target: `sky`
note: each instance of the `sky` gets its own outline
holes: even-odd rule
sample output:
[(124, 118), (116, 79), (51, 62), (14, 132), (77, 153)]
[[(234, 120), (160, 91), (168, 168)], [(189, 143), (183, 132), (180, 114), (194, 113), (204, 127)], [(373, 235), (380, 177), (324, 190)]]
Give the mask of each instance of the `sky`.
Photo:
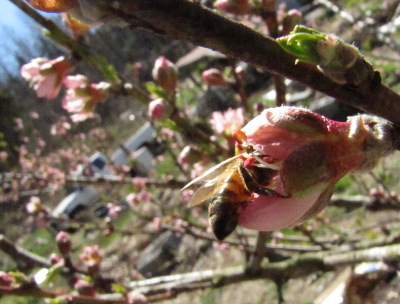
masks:
[(16, 64), (14, 57), (15, 52), (19, 45), (14, 43), (17, 41), (24, 41), (29, 43), (30, 41), (33, 43), (32, 37), (36, 37), (31, 33), (36, 32), (41, 28), (36, 23), (9, 0), (0, 0), (0, 10), (1, 14), (0, 23), (0, 65), (5, 65), (8, 71), (12, 72), (19, 73), (19, 68)]

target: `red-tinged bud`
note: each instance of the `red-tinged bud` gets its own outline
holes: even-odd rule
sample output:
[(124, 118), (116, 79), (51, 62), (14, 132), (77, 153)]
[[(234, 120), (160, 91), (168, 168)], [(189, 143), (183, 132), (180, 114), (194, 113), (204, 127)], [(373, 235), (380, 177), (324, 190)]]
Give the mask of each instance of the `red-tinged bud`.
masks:
[(249, 14), (252, 10), (252, 6), (249, 0), (217, 0), (214, 4), (215, 7), (220, 10), (229, 13), (237, 15), (242, 15)]
[(176, 90), (178, 78), (178, 72), (176, 66), (170, 61), (163, 56), (160, 56), (155, 62), (154, 69), (153, 67), (152, 73), (153, 79), (166, 91), (173, 94)]
[(208, 85), (221, 86), (225, 86), (227, 83), (222, 73), (218, 69), (214, 68), (210, 69), (203, 71), (201, 75), (203, 79)]
[(56, 239), (56, 241), (60, 252), (62, 256), (68, 256), (71, 250), (71, 240), (69, 234), (63, 231), (61, 231), (57, 234)]
[(165, 109), (169, 108), (168, 102), (164, 99), (163, 98), (159, 98), (150, 102), (148, 108), (148, 114), (151, 119), (157, 119), (166, 118), (167, 116), (166, 114), (167, 110)]
[(14, 277), (6, 272), (0, 271), (0, 286), (3, 287), (10, 287), (15, 281)]
[(142, 294), (136, 292), (132, 292), (128, 294), (128, 304), (144, 304), (148, 303), (148, 301), (146, 297)]
[(74, 287), (74, 288), (80, 295), (89, 296), (95, 296), (96, 294), (96, 292), (94, 286), (86, 280), (79, 279), (75, 282)]
[(50, 263), (53, 265), (57, 264), (62, 261), (62, 257), (60, 255), (53, 253), (49, 256)]

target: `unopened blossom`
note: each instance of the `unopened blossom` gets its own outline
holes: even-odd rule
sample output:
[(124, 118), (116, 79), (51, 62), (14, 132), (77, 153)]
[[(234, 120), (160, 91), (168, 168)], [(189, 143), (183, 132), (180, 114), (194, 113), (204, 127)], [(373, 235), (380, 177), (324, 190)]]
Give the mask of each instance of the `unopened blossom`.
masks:
[(63, 231), (60, 231), (56, 236), (56, 242), (60, 252), (63, 255), (61, 256), (66, 256), (70, 253), (72, 244), (71, 245), (71, 240), (69, 234)]
[(53, 254), (50, 254), (49, 259), (50, 263), (53, 265), (60, 263), (63, 259), (61, 256), (55, 253), (51, 253)]
[(151, 119), (158, 119), (166, 117), (166, 107), (168, 107), (167, 101), (165, 99), (161, 98), (160, 98), (150, 102), (148, 108), (148, 114)]
[(154, 67), (152, 71), (152, 75), (154, 80), (166, 91), (170, 93), (175, 93), (176, 88), (178, 79), (178, 72), (176, 67), (173, 63), (163, 56), (161, 56), (156, 59)]
[(210, 122), (212, 128), (216, 133), (225, 135), (226, 136), (231, 136), (238, 130), (243, 126), (244, 122), (243, 108), (234, 109), (230, 108), (224, 112), (216, 112), (218, 111), (213, 112), (211, 117)]
[(248, 14), (250, 13), (252, 9), (252, 4), (251, 6), (250, 0), (218, 0), (214, 3), (214, 7), (215, 7), (220, 10), (225, 12), (237, 15), (243, 15)]
[(77, 115), (74, 120), (74, 122), (83, 120), (91, 116), (93, 111), (98, 104), (102, 102), (108, 97), (111, 87), (110, 83), (102, 82), (95, 84), (90, 83), (86, 76), (80, 75), (66, 77), (63, 82), (68, 89), (65, 96), (62, 101), (63, 108), (69, 112), (76, 113), (73, 115)]
[(45, 58), (39, 58), (33, 59), (30, 63), (26, 64), (21, 67), (21, 74), (23, 78), (30, 82), (31, 87), (35, 90), (38, 97), (50, 99), (55, 98), (59, 94), (61, 87), (62, 82), (64, 78), (72, 69), (72, 65), (69, 60), (62, 56), (52, 60)]
[(250, 152), (250, 157), (245, 160), (244, 164), (251, 170), (252, 165), (259, 166), (265, 170), (273, 170), (274, 178), (262, 187), (274, 190), (278, 195), (269, 196), (254, 194), (252, 199), (239, 215), (239, 225), (250, 229), (270, 231), (284, 228), (315, 215), (328, 204), (335, 183), (346, 174), (351, 172), (371, 169), (379, 159), (394, 151), (394, 134), (395, 130), (392, 124), (381, 118), (369, 115), (360, 115), (349, 117), (347, 122), (334, 121), (302, 108), (292, 107), (280, 107), (266, 110), (249, 122), (241, 131), (236, 134), (238, 150), (242, 151), (254, 149), (253, 154), (259, 159), (253, 159)]
[(215, 68), (211, 68), (202, 72), (201, 76), (204, 81), (209, 85), (219, 86), (223, 86), (227, 84), (226, 80), (225, 80), (224, 76), (221, 71)]
[(13, 276), (6, 272), (2, 271), (0, 271), (0, 287), (9, 287), (15, 282), (15, 278)]

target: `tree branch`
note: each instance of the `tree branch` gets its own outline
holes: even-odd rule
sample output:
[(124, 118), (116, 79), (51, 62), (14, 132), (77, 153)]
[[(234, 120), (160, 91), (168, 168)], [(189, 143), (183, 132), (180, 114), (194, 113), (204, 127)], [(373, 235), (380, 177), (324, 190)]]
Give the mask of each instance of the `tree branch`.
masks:
[(276, 280), (277, 278), (292, 279), (304, 277), (317, 272), (321, 272), (331, 271), (340, 266), (355, 264), (363, 262), (370, 262), (386, 260), (396, 260), (400, 259), (400, 245), (393, 245), (378, 247), (362, 250), (355, 250), (336, 254), (329, 252), (323, 252), (308, 254), (297, 255), (289, 259), (282, 262), (268, 264), (259, 270), (256, 275), (249, 275), (242, 266), (215, 270), (208, 270), (195, 272), (184, 274), (177, 274), (137, 281), (131, 282), (129, 287), (145, 295), (150, 295), (158, 293), (169, 292), (176, 294), (185, 291), (192, 291), (200, 288), (219, 287), (239, 282), (257, 279), (263, 279)]
[(196, 3), (185, 0), (119, 0), (121, 10), (126, 22), (136, 24), (140, 20), (154, 28), (172, 38), (186, 41), (218, 51), (226, 55), (249, 63), (253, 65), (301, 82), (314, 89), (336, 98), (349, 105), (385, 118), (400, 125), (400, 96), (382, 84), (377, 79), (368, 85), (360, 87), (352, 87), (338, 84), (330, 80), (315, 67), (304, 63), (295, 63), (296, 59), (291, 55), (287, 53), (272, 39), (264, 36), (239, 23), (224, 17), (206, 8), (202, 7)]

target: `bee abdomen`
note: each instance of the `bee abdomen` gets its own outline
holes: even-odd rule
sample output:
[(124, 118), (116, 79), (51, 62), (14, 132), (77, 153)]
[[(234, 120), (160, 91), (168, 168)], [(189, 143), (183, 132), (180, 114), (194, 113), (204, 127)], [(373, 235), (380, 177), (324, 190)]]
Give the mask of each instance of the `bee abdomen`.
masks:
[(209, 211), (209, 220), (213, 233), (218, 240), (222, 240), (228, 236), (236, 227), (238, 223), (238, 219), (240, 210), (246, 205), (246, 202), (233, 202), (225, 197), (223, 196), (218, 196), (213, 198), (209, 206), (208, 213)]

